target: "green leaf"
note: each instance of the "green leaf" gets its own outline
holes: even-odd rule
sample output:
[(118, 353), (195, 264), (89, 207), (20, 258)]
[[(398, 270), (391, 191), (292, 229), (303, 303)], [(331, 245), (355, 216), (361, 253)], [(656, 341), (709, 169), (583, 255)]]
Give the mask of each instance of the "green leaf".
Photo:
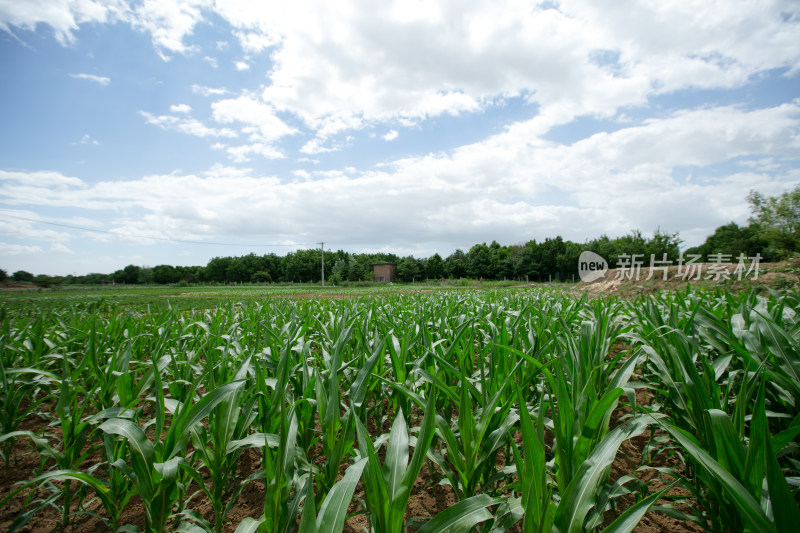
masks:
[(602, 533), (629, 533), (638, 525), (645, 513), (675, 485), (674, 482), (660, 491), (638, 502), (624, 511), (614, 522), (604, 529)]
[(99, 429), (106, 433), (115, 434), (119, 435), (127, 439), (132, 449), (143, 459), (146, 464), (152, 464), (155, 459), (153, 446), (139, 426), (126, 419), (112, 418), (100, 425)]
[(401, 490), (402, 482), (407, 466), (409, 451), (408, 431), (402, 407), (396, 415), (390, 431), (389, 439), (383, 469), (390, 500), (394, 501)]
[(563, 533), (582, 533), (585, 519), (590, 509), (594, 506), (598, 493), (598, 488), (616, 456), (617, 451), (622, 442), (643, 432), (648, 424), (643, 417), (636, 417), (611, 431), (596, 447), (580, 467), (574, 478), (564, 492), (555, 516), (554, 530)]
[(203, 419), (207, 417), (216, 406), (227, 398), (234, 394), (244, 383), (244, 381), (233, 381), (220, 386), (201, 398), (196, 404), (191, 407), (185, 415), (181, 412), (172, 423), (169, 430), (166, 449), (167, 453), (171, 455), (180, 450), (188, 439), (191, 429)]
[(359, 371), (350, 389), (350, 399), (351, 403), (356, 409), (360, 409), (363, 404), (368, 389), (370, 384), (370, 378), (372, 371), (379, 358), (383, 355), (385, 346), (385, 338), (380, 342), (376, 342), (373, 353), (366, 361), (364, 365)]
[(797, 528), (800, 523), (800, 512), (772, 448), (768, 429), (765, 425), (764, 433), (766, 464), (766, 473), (767, 485), (772, 507), (775, 524), (777, 531), (790, 531)]
[(475, 525), (493, 518), (492, 513), (486, 508), (499, 503), (503, 500), (493, 498), (486, 494), (481, 494), (463, 500), (439, 513), (419, 529), (417, 533), (468, 533)]
[(303, 509), (300, 523), (298, 533), (317, 533), (316, 515), (317, 516), (313, 482), (313, 473), (309, 473), (305, 486), (303, 491), (305, 495)]
[(256, 533), (261, 525), (265, 520), (264, 516), (258, 519), (254, 519), (250, 517), (244, 518), (235, 531), (235, 533)]
[(340, 481), (333, 486), (322, 504), (316, 524), (317, 533), (337, 533), (342, 531), (348, 508), (355, 489), (368, 460), (367, 458), (363, 458), (349, 467)]
[(667, 423), (657, 421), (686, 451), (707, 473), (717, 479), (723, 487), (742, 517), (753, 531), (768, 533), (774, 533), (775, 530), (760, 506), (759, 502), (748, 492), (746, 488), (705, 451), (700, 446), (689, 434), (678, 428)]

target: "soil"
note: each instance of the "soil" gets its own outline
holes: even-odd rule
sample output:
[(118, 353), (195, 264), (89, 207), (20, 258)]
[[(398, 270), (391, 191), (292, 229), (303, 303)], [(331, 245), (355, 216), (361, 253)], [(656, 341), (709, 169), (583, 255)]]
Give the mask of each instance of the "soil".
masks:
[(578, 282), (572, 290), (578, 292), (586, 292), (592, 295), (603, 295), (614, 294), (625, 297), (629, 297), (652, 293), (664, 290), (681, 290), (690, 285), (696, 288), (712, 288), (719, 287), (728, 290), (739, 290), (751, 288), (757, 290), (795, 288), (800, 287), (800, 258), (778, 263), (761, 263), (758, 268), (758, 277), (754, 279), (753, 274), (740, 276), (735, 273), (736, 263), (721, 265), (720, 270), (725, 272), (715, 279), (715, 275), (709, 277), (709, 263), (702, 263), (698, 265), (701, 270), (700, 279), (685, 280), (680, 277), (677, 266), (672, 266), (667, 269), (667, 279), (663, 280), (663, 271), (654, 271), (653, 279), (646, 279), (649, 275), (649, 265), (642, 265), (638, 278), (634, 273), (631, 280), (629, 269), (623, 272), (619, 269), (609, 269), (604, 276), (590, 283)]

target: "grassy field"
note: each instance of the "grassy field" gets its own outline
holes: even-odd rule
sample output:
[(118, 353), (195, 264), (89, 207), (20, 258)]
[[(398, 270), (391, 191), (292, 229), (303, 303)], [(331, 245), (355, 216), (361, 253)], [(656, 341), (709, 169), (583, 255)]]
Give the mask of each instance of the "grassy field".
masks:
[(504, 288), (518, 286), (520, 282), (510, 282), (458, 280), (439, 283), (411, 284), (382, 284), (364, 283), (322, 287), (318, 284), (275, 284), (223, 286), (219, 285), (163, 286), (154, 285), (144, 286), (107, 285), (103, 286), (61, 286), (53, 288), (39, 288), (30, 284), (3, 289), (0, 285), (0, 302), (7, 307), (18, 311), (33, 306), (38, 309), (66, 307), (92, 304), (114, 308), (126, 307), (138, 312), (171, 308), (182, 310), (217, 307), (232, 301), (241, 302), (259, 301), (271, 298), (332, 298), (337, 299), (367, 296), (384, 296), (407, 293), (458, 290)]
[(627, 299), (572, 294), (573, 287), (521, 288), (466, 284), (446, 286), (107, 288), (4, 292), (0, 298), (0, 528), (11, 531), (408, 531), (715, 531), (790, 531), (800, 518), (797, 489), (800, 478), (800, 295), (796, 292), (667, 291)]

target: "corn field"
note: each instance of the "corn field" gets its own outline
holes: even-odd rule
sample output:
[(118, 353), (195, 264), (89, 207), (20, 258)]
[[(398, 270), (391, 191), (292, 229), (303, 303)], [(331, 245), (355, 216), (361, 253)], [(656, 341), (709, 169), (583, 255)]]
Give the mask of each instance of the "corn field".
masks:
[[(640, 297), (634, 300), (585, 298), (552, 291), (523, 290), (437, 292), (340, 299), (266, 299), (206, 309), (133, 313), (114, 304), (77, 303), (59, 308), (0, 309), (0, 469), (26, 473), (0, 493), (7, 531), (28, 531), (47, 514), (51, 530), (79, 531), (88, 520), (108, 531), (183, 532), (377, 532), (633, 532), (648, 512), (666, 514), (691, 531), (784, 532), (798, 528), (800, 471), (800, 295), (680, 291)], [(427, 516), (417, 516), (409, 505), (424, 490), (447, 494), (447, 503)], [(247, 517), (238, 513), (245, 495), (259, 499)], [(620, 459), (634, 442), (639, 454), (632, 465)]]

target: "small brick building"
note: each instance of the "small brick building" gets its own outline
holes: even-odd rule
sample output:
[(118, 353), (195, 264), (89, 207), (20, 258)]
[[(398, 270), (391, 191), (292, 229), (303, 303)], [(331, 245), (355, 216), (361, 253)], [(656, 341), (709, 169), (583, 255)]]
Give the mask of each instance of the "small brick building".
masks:
[(395, 281), (397, 277), (397, 263), (373, 263), (374, 274), (373, 281), (378, 282), (386, 283)]

